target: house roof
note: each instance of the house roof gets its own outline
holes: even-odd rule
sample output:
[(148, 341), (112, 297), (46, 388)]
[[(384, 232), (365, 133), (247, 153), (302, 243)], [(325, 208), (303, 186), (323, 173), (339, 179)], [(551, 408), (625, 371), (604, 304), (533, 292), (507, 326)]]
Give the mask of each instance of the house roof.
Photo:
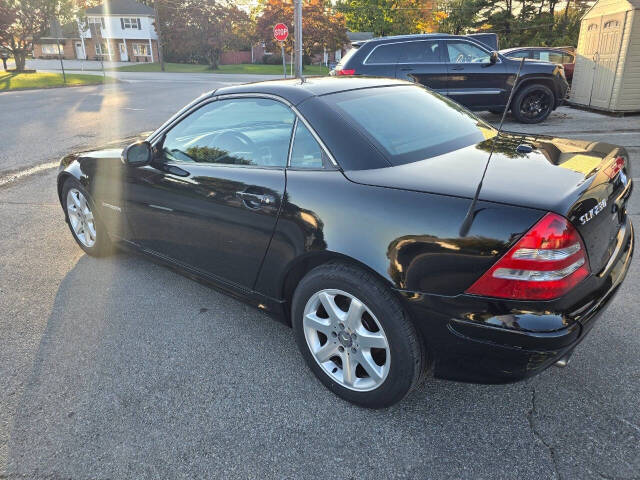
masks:
[(357, 41), (362, 41), (372, 39), (374, 36), (373, 32), (352, 32), (348, 31), (347, 34), (348, 39), (352, 42)]
[(144, 15), (153, 16), (155, 12), (153, 8), (147, 5), (137, 2), (134, 0), (107, 0), (106, 2), (98, 6), (86, 10), (86, 15)]

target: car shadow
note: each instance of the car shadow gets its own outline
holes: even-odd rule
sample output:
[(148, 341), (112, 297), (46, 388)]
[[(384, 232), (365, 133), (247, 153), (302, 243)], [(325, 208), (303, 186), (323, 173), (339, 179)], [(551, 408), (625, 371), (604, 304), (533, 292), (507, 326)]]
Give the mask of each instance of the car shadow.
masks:
[[(378, 412), (357, 407), (336, 397), (315, 379), (298, 352), (290, 329), (251, 307), (134, 254), (120, 253), (105, 260), (82, 256), (60, 284), (11, 428), (7, 462), (7, 475), (52, 472), (61, 477), (94, 478), (203, 476), (214, 467), (217, 476), (284, 478), (301, 471), (310, 476), (371, 477), (380, 466), (414, 476), (428, 468), (434, 478), (449, 476), (451, 463), (444, 460), (465, 441), (463, 457), (474, 457), (491, 445), (507, 467), (522, 461), (546, 463), (547, 453), (534, 441), (526, 414), (531, 410), (531, 393), (526, 383), (497, 386), (462, 384), (429, 379), (398, 405)], [(366, 456), (349, 455), (349, 448), (365, 448)], [(495, 438), (512, 438), (496, 446)]]

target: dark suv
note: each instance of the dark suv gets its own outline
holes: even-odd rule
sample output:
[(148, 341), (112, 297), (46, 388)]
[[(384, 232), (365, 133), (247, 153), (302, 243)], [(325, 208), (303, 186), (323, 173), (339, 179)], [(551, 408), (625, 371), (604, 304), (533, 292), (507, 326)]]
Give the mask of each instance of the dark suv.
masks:
[[(477, 40), (468, 37), (444, 34), (423, 34), (377, 38), (362, 42), (355, 42), (352, 49), (346, 54), (330, 74), (335, 75), (358, 75), (400, 78), (418, 82), (458, 102), (471, 110), (487, 110), (497, 113), (503, 113), (521, 61), (503, 56)], [(513, 116), (522, 123), (537, 123), (546, 119), (551, 112), (564, 101), (568, 88), (562, 65), (527, 60), (523, 66), (511, 108)]]

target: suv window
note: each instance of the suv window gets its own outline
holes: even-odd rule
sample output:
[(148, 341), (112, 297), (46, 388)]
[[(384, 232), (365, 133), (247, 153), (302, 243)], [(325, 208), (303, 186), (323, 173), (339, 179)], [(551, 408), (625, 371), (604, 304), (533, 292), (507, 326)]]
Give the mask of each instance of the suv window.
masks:
[(495, 136), (496, 130), (456, 103), (424, 88), (416, 86), (394, 86), (392, 87), (365, 89), (342, 92), (324, 96), (323, 100), (338, 111), (382, 152), (393, 165), (398, 165), (426, 159), (474, 144)]
[(469, 42), (463, 41), (447, 41), (447, 45), (448, 59), (449, 63), (490, 63), (490, 53)]
[(441, 63), (439, 45), (441, 44), (437, 41), (415, 41), (413, 42), (407, 42), (403, 44), (404, 48), (398, 60), (401, 63)]
[(563, 52), (550, 50), (537, 50), (533, 52), (534, 54), (533, 58), (539, 60), (558, 64), (559, 63), (563, 63)]
[(532, 58), (530, 54), (530, 51), (524, 50), (526, 51), (522, 51), (511, 53), (510, 52), (507, 56), (510, 58)]
[(290, 166), (296, 168), (323, 168), (323, 152), (322, 148), (302, 121), (298, 121), (295, 134), (290, 163)]
[(406, 46), (406, 42), (401, 43), (383, 44), (375, 47), (366, 59), (365, 64), (394, 64), (398, 62)]
[(275, 100), (260, 98), (240, 98), (214, 101), (203, 106), (181, 121), (166, 134), (162, 147), (165, 160), (169, 162), (184, 162), (285, 167), (290, 137), (295, 115), (287, 106)]

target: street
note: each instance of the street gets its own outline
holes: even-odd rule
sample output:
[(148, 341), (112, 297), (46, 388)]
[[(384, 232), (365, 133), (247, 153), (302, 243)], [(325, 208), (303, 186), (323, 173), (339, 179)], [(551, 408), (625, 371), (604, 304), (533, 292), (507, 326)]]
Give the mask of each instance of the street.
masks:
[[(620, 292), (564, 369), (551, 368), (529, 381), (506, 385), (475, 385), (428, 379), (400, 404), (382, 411), (365, 410), (338, 399), (314, 378), (297, 349), (290, 329), (254, 309), (140, 256), (122, 253), (103, 259), (89, 257), (73, 242), (57, 198), (53, 162), (74, 149), (91, 147), (158, 127), (174, 112), (200, 94), (218, 86), (262, 79), (246, 75), (121, 73), (122, 82), (111, 85), (0, 93), (0, 436), (0, 478), (74, 479), (139, 478), (331, 478), (634, 479), (640, 478), (640, 307), (637, 302), (640, 264), (637, 255)], [(634, 181), (640, 181), (640, 115), (616, 117), (562, 107), (540, 125), (520, 125), (507, 118), (506, 130), (554, 134), (582, 140), (601, 140), (626, 146), (631, 154)], [(640, 194), (635, 191), (628, 209), (634, 223), (640, 225)], [(499, 116), (483, 112), (480, 117), (497, 125)]]

